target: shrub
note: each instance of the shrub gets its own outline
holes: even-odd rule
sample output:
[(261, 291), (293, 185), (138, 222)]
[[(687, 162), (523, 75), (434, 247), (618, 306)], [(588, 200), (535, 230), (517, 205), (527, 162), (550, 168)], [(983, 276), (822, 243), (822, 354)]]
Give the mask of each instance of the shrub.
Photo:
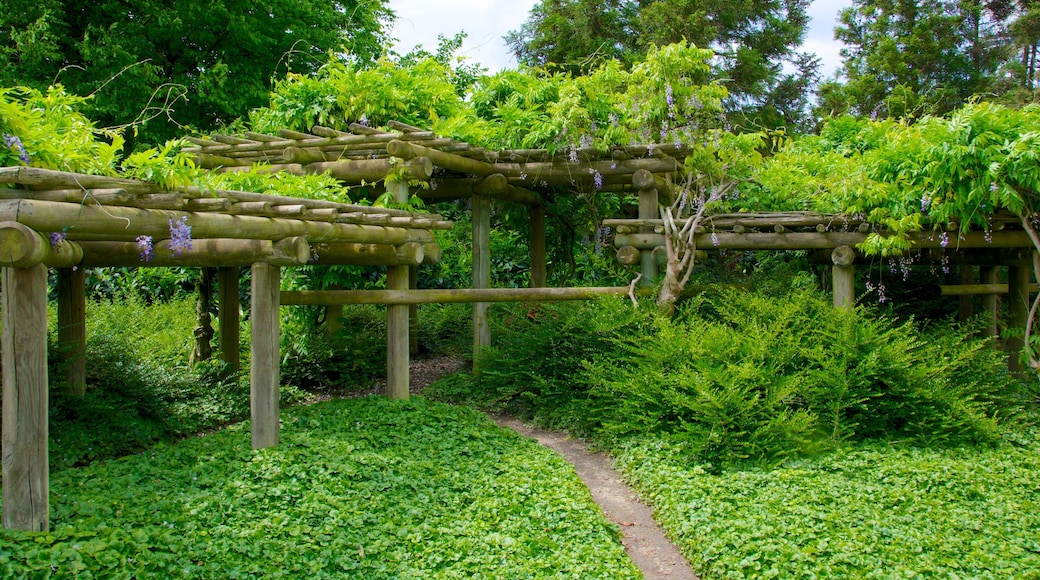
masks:
[(630, 438), (651, 434), (660, 436), (716, 468), (747, 460), (771, 463), (796, 454), (816, 452), (860, 440), (885, 438), (946, 445), (993, 443), (1000, 438), (999, 416), (1016, 412), (1022, 401), (1003, 365), (1002, 355), (987, 342), (966, 339), (967, 329), (922, 332), (912, 321), (897, 323), (862, 310), (839, 311), (817, 292), (797, 289), (781, 297), (734, 291), (689, 300), (674, 319), (632, 308), (621, 300), (511, 308), (479, 364), (482, 372), (476, 377), (455, 377), (435, 384), (429, 395), (509, 412), (591, 436), (610, 446)]
[[(122, 302), (91, 302), (87, 308), (87, 388), (83, 398), (71, 397), (62, 382), (63, 372), (52, 364), (51, 411), (52, 463), (56, 468), (87, 463), (96, 459), (122, 455), (136, 451), (157, 441), (183, 436), (247, 417), (249, 407), (249, 388), (246, 374), (224, 378), (222, 362), (214, 361), (188, 365), (193, 344), (192, 331), (195, 323), (194, 300), (188, 298), (147, 305), (139, 298), (130, 297)], [(58, 352), (53, 339), (49, 351)]]

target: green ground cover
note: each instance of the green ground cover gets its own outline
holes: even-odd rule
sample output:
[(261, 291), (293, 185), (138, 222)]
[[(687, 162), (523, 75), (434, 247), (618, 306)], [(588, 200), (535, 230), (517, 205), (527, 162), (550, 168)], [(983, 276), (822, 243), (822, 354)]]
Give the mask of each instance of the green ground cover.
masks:
[(712, 475), (658, 443), (632, 444), (618, 454), (619, 465), (643, 497), (654, 504), (656, 517), (703, 578), (1040, 578), (1040, 452), (1035, 431), (994, 448), (925, 449), (892, 445), (862, 445), (813, 459), (794, 461), (775, 469), (749, 469)]
[(640, 575), (623, 551), (617, 528), (605, 520), (571, 467), (559, 456), (528, 439), (498, 428), (480, 413), (417, 399), (405, 402), (368, 397), (284, 410), (281, 445), (257, 452), (250, 449), (248, 424), (239, 424), (216, 433), (170, 445), (160, 444), (144, 453), (51, 473), (52, 531), (48, 533), (6, 532), (0, 547), (0, 577), (175, 577), (214, 578), (270, 577), (303, 578), (636, 578)]

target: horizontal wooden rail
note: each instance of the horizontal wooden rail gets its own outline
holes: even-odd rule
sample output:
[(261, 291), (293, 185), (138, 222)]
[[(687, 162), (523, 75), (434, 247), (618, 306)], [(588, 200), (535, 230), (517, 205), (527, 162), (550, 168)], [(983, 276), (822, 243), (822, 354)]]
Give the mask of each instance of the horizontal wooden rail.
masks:
[[(1009, 284), (974, 284), (952, 285), (940, 285), (941, 295), (946, 296), (994, 295), (1005, 294), (1009, 294)], [(1030, 292), (1036, 292), (1040, 287), (1036, 284), (1030, 284)]]
[(602, 296), (628, 296), (629, 286), (618, 287), (558, 288), (502, 288), (480, 289), (431, 289), (409, 290), (329, 291), (282, 291), (280, 304), (287, 305), (385, 304), (390, 305), (438, 303), (518, 302), (585, 300), (592, 299)]

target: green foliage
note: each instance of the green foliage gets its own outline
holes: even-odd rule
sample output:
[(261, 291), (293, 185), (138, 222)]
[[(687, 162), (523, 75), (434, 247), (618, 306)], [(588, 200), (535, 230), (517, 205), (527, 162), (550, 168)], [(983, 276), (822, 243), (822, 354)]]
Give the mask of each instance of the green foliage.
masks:
[[(659, 46), (686, 42), (716, 50), (711, 78), (719, 80), (730, 92), (726, 110), (736, 113), (732, 120), (745, 128), (778, 127), (803, 128), (808, 93), (817, 76), (818, 60), (813, 56), (796, 53), (808, 23), (805, 1), (781, 2), (774, 0), (734, 3), (699, 0), (680, 0), (591, 2), (584, 0), (546, 0), (536, 4), (522, 27), (507, 34), (506, 41), (522, 65), (586, 73), (614, 59), (627, 67), (639, 62)], [(788, 64), (791, 73), (780, 72)]]
[(521, 304), (497, 307), (491, 319), (494, 324), (492, 346), (484, 350), (478, 363), (481, 373), (474, 377), (454, 377), (434, 383), (427, 392), (427, 396), (471, 404), (497, 411), (504, 411), (526, 419), (534, 419), (542, 424), (587, 433), (596, 426), (589, 414), (590, 385), (583, 378), (584, 364), (609, 352), (614, 337), (627, 333), (637, 335), (650, 325), (651, 314), (622, 306), (619, 299), (605, 299), (596, 302), (568, 303)]
[(502, 410), (546, 424), (575, 430), (611, 445), (650, 434), (681, 446), (687, 455), (718, 468), (748, 460), (770, 462), (866, 439), (889, 438), (938, 445), (994, 443), (999, 437), (998, 416), (1015, 413), (1024, 402), (1003, 367), (1002, 356), (987, 343), (943, 335), (924, 334), (911, 323), (898, 324), (857, 311), (840, 311), (811, 291), (790, 290), (782, 299), (737, 291), (690, 302), (674, 320), (634, 310), (619, 300), (580, 305), (550, 305), (511, 310), (479, 366), (479, 376), (453, 379), (435, 385), (430, 395)]
[(473, 578), (493, 574), (513, 578), (639, 578), (639, 572), (625, 554), (616, 525), (607, 522), (570, 466), (560, 456), (523, 437), (498, 428), (478, 412), (417, 400), (403, 401), (370, 398), (335, 402), (283, 411), (280, 446), (258, 451), (250, 450), (247, 424), (169, 446), (160, 445), (145, 454), (52, 473), (52, 532), (42, 533), (6, 532), (0, 552), (0, 575), (12, 577), (43, 576), (59, 573), (113, 577), (202, 577)]
[(0, 17), (0, 85), (22, 84), (41, 89), (59, 81), (76, 94), (95, 95), (89, 105), (91, 117), (107, 127), (134, 125), (145, 144), (156, 144), (184, 133), (186, 126), (208, 132), (265, 103), (274, 78), (288, 71), (314, 72), (329, 52), (358, 63), (372, 63), (384, 52), (385, 26), (394, 18), (384, 1), (324, 0), (313, 2), (278, 0), (250, 10), (232, 1), (163, 3), (150, 0), (78, 2), (10, 0)]
[(669, 445), (651, 438), (627, 445), (617, 456), (618, 464), (643, 498), (655, 506), (655, 516), (703, 578), (886, 578), (903, 577), (1034, 578), (1040, 565), (1040, 534), (1035, 481), (1040, 464), (1035, 431), (991, 449), (926, 449), (881, 444), (840, 451), (817, 459), (793, 461), (773, 470), (754, 469), (710, 475)]
[[(195, 321), (193, 299), (180, 299), (146, 306), (138, 296), (125, 296), (118, 302), (91, 302), (87, 309), (87, 389), (83, 399), (73, 398), (60, 382), (63, 372), (55, 367), (51, 371), (51, 464), (57, 469), (138, 451), (157, 442), (187, 435), (242, 418), (249, 413), (249, 390), (247, 377), (221, 378), (222, 365), (215, 361), (189, 367)], [(50, 352), (57, 352), (57, 347), (51, 344)]]
[(343, 328), (330, 337), (325, 326), (312, 325), (302, 317), (283, 318), (281, 376), (282, 384), (311, 392), (334, 393), (347, 392), (371, 385), (375, 379), (386, 375), (386, 334), (384, 309), (372, 306), (344, 306), (344, 316), (339, 321)]
[[(841, 90), (846, 105), (862, 115), (879, 115), (897, 118), (946, 113), (968, 101), (972, 96), (1009, 90), (1006, 68), (1023, 50), (1014, 44), (1031, 44), (1027, 37), (1016, 37), (1007, 33), (1028, 9), (1028, 3), (939, 0), (919, 0), (912, 2), (880, 2), (872, 0), (857, 0), (841, 11), (841, 25), (836, 28), (835, 37), (847, 46), (842, 50), (844, 74), (849, 81)], [(832, 93), (829, 100), (833, 103), (838, 100)]]
[(0, 149), (0, 166), (29, 164), (33, 166), (66, 171), (96, 174), (113, 174), (122, 151), (123, 137), (117, 132), (98, 130), (93, 122), (79, 112), (88, 99), (68, 93), (60, 85), (51, 87), (44, 92), (26, 87), (4, 87), (0, 84), (0, 133), (19, 138), (28, 158), (28, 163), (19, 158), (19, 151), (5, 143)]

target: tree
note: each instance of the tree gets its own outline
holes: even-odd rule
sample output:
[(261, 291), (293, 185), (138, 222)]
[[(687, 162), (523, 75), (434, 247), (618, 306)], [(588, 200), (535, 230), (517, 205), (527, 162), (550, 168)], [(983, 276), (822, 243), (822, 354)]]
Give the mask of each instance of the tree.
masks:
[(878, 116), (919, 116), (925, 113), (944, 113), (952, 110), (972, 96), (996, 90), (1001, 69), (1011, 54), (1008, 27), (1020, 10), (1006, 0), (854, 0), (853, 5), (841, 13), (841, 24), (835, 31), (836, 38), (844, 42), (844, 72), (847, 79), (844, 100), (828, 90), (828, 101), (833, 104), (843, 100), (858, 114)]
[(576, 73), (590, 70), (603, 61), (613, 59), (630, 62), (636, 50), (634, 30), (636, 7), (630, 0), (609, 0), (602, 2), (590, 0), (543, 0), (532, 9), (528, 18), (518, 31), (511, 31), (504, 38), (521, 64), (538, 67), (553, 67)]
[(570, 72), (586, 70), (601, 57), (615, 57), (627, 63), (650, 47), (685, 41), (714, 50), (713, 75), (731, 91), (726, 108), (737, 115), (730, 120), (743, 127), (801, 125), (807, 104), (807, 95), (817, 79), (818, 61), (810, 55), (799, 54), (795, 49), (802, 42), (808, 21), (806, 10), (809, 0), (754, 0), (736, 3), (707, 0), (634, 0), (597, 3), (586, 0), (544, 0), (533, 9), (523, 26), (506, 37), (519, 62), (532, 66), (544, 66), (550, 63), (567, 63)]
[(87, 2), (73, 0), (9, 0), (0, 14), (0, 85), (26, 85), (42, 89), (58, 81), (74, 94), (93, 95), (90, 117), (107, 126), (140, 124), (146, 141), (156, 141), (184, 132), (189, 126), (206, 131), (229, 122), (266, 103), (273, 77), (289, 71), (311, 72), (327, 60), (330, 51), (349, 61), (370, 62), (382, 54), (386, 37), (384, 27), (394, 18), (383, 0), (274, 0), (266, 3), (253, 0), (98, 0)]

